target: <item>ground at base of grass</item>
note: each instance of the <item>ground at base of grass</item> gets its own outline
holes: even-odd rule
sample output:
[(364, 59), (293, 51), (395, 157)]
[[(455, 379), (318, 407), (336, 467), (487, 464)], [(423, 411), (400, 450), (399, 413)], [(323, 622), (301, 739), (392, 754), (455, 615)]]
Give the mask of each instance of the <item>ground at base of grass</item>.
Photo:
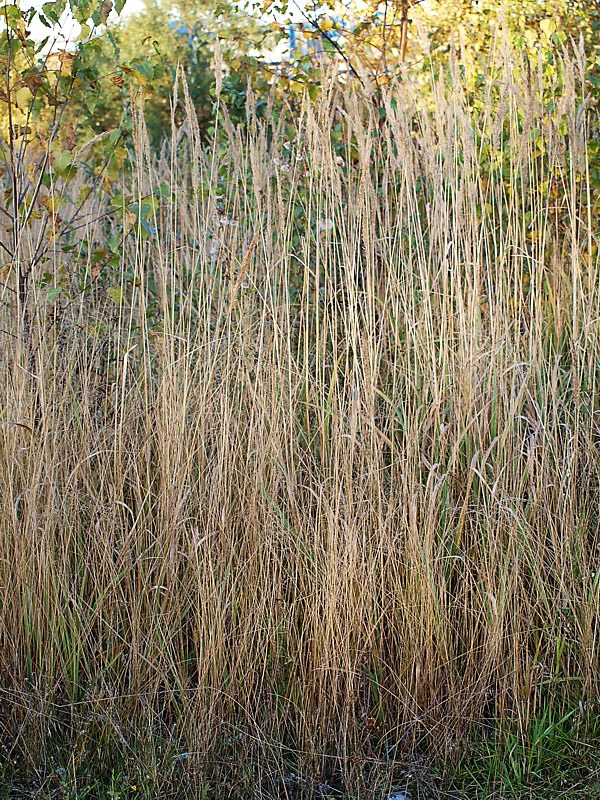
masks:
[(74, 752), (58, 751), (45, 763), (45, 773), (21, 767), (17, 758), (11, 758), (0, 764), (0, 800), (159, 800), (235, 800), (428, 800), (598, 800), (600, 796), (600, 740), (596, 725), (583, 736), (566, 736), (564, 728), (537, 723), (526, 742), (510, 732), (495, 735), (472, 745), (452, 767), (437, 768), (424, 756), (400, 763), (380, 764), (359, 763), (345, 782), (341, 775), (314, 776), (297, 764), (286, 764), (271, 772), (262, 764), (223, 764), (221, 769), (212, 769), (209, 777), (189, 753), (162, 752), (161, 759), (153, 758), (153, 767), (141, 767), (140, 754), (121, 762), (118, 767), (77, 763)]

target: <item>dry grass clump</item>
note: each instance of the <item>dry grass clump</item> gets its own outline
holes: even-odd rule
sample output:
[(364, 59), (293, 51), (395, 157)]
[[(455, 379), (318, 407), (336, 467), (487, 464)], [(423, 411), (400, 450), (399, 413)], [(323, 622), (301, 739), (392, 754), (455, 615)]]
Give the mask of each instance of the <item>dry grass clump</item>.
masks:
[[(40, 303), (32, 372), (8, 301), (3, 310), (3, 426), (0, 432), (0, 731), (11, 756), (48, 776), (54, 740), (69, 746), (74, 774), (119, 753), (159, 784), (168, 762), (183, 773), (225, 774), (238, 797), (251, 780), (267, 780), (294, 758), (311, 774), (340, 772), (348, 786), (358, 786), (367, 766), (400, 761), (421, 748), (451, 758), (484, 723), (513, 725), (524, 734), (542, 713), (561, 718), (579, 704), (597, 703), (599, 578), (598, 459), (600, 275), (586, 152), (590, 121), (582, 103), (578, 63), (564, 62), (565, 89), (550, 111), (540, 79), (507, 60), (501, 80), (490, 80), (478, 110), (455, 74), (453, 87), (434, 85), (435, 107), (427, 111), (406, 83), (389, 89), (383, 117), (359, 94), (330, 85), (317, 105), (304, 104), (291, 143), (287, 127), (252, 117), (247, 127), (234, 130), (223, 111), (215, 143), (202, 144), (188, 103), (188, 122), (158, 158), (145, 149), (141, 119), (133, 174), (134, 194), (167, 183), (174, 194), (155, 215), (156, 236), (130, 239), (122, 251), (123, 303), (117, 305), (100, 290), (62, 309), (58, 325), (47, 324), (57, 309)], [(101, 220), (82, 233), (96, 243), (111, 232)]]

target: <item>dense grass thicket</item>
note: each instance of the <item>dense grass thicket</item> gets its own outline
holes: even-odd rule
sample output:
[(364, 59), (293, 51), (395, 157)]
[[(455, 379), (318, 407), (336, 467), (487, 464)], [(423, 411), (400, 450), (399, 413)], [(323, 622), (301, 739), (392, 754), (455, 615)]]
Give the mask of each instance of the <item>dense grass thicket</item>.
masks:
[[(0, 555), (0, 742), (5, 784), (79, 796), (103, 796), (95, 781), (112, 786), (110, 796), (281, 797), (381, 797), (394, 786), (428, 799), (442, 791), (436, 775), (451, 776), (483, 797), (525, 796), (536, 784), (594, 795), (598, 785), (600, 530), (599, 526), (600, 288), (597, 211), (588, 144), (595, 134), (581, 59), (560, 61), (560, 92), (553, 96), (537, 67), (505, 52), (474, 99), (456, 68), (433, 81), (426, 100), (407, 81), (387, 88), (379, 108), (366, 93), (325, 78), (321, 97), (295, 112), (266, 113), (234, 128), (223, 107), (208, 142), (180, 83), (177, 104), (187, 117), (158, 156), (148, 146), (141, 112), (121, 192), (135, 201), (155, 196), (143, 226), (134, 214), (115, 269), (90, 258), (85, 292), (67, 254), (57, 248), (50, 272), (63, 280), (61, 291), (48, 292), (48, 278), (34, 274), (27, 312), (5, 280), (1, 306)], [(76, 243), (80, 254), (108, 247), (116, 223), (99, 195)], [(31, 224), (18, 244), (25, 261), (45, 233)]]

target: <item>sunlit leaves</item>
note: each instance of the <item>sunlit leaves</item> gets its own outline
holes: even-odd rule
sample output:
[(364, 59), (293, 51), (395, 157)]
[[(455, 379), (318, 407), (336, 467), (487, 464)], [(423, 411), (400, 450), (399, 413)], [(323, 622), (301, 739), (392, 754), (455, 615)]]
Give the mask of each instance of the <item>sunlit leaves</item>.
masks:
[[(72, 291), (86, 292), (91, 280), (97, 280), (106, 268), (115, 271), (119, 265), (118, 253), (125, 237), (134, 229), (146, 237), (153, 235), (152, 218), (157, 209), (155, 196), (109, 208), (108, 212), (114, 233), (109, 237), (109, 248), (97, 257), (88, 253), (77, 232), (95, 220), (106, 218), (106, 210), (98, 215), (93, 206), (106, 203), (130, 156), (124, 141), (127, 125), (99, 137), (81, 118), (95, 107), (101, 90), (112, 77), (114, 85), (124, 89), (127, 83), (147, 94), (160, 70), (160, 57), (138, 58), (131, 64), (113, 62), (107, 75), (101, 74), (97, 57), (105, 51), (105, 42), (98, 29), (106, 24), (113, 9), (112, 0), (70, 0), (69, 11), (82, 27), (78, 42), (47, 52), (46, 43), (33, 41), (27, 28), (36, 12), (47, 27), (59, 26), (66, 17), (67, 3), (60, 1), (47, 3), (39, 10), (22, 11), (16, 4), (5, 4), (0, 10), (0, 161), (3, 195), (4, 229), (13, 250), (4, 245), (4, 250), (11, 258), (5, 278), (20, 301), (14, 312), (19, 316), (24, 341), (29, 341), (31, 326), (28, 308), (33, 286), (40, 290), (34, 302), (44, 298), (56, 314), (67, 305), (60, 298), (72, 299)], [(108, 297), (118, 304), (123, 300), (114, 287)], [(62, 253), (66, 261), (55, 262), (55, 253)]]

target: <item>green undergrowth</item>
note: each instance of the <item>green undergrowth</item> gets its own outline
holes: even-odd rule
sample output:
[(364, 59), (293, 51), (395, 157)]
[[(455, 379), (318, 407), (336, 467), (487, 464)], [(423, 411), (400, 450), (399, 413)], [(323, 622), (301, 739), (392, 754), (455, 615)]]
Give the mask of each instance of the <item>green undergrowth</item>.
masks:
[(77, 800), (129, 800), (133, 798), (198, 798), (202, 800), (220, 800), (224, 798), (288, 798), (294, 800), (333, 798), (340, 800), (382, 800), (404, 794), (411, 800), (501, 800), (577, 798), (583, 800), (600, 798), (600, 718), (595, 707), (581, 705), (564, 711), (546, 710), (526, 724), (500, 727), (491, 721), (479, 727), (444, 763), (425, 756), (426, 748), (415, 744), (414, 753), (399, 760), (374, 755), (351, 758), (352, 767), (342, 774), (338, 758), (325, 759), (322, 771), (313, 775), (299, 754), (279, 744), (279, 757), (270, 761), (263, 748), (253, 747), (250, 736), (238, 729), (230, 731), (210, 755), (186, 750), (166, 734), (161, 737), (132, 729), (127, 732), (97, 723), (56, 729), (45, 744), (43, 763), (21, 742), (10, 748), (4, 743), (0, 771), (0, 799), (27, 798)]

